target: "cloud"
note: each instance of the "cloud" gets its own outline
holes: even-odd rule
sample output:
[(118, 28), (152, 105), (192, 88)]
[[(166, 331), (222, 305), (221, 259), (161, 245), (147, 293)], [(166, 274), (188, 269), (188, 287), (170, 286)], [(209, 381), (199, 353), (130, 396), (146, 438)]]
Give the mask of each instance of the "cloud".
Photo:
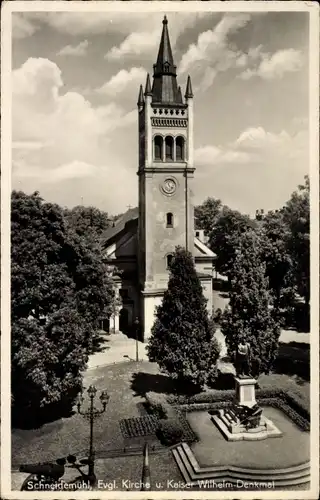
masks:
[[(105, 54), (105, 58), (110, 61), (117, 61), (123, 58), (143, 56), (154, 54), (159, 45), (162, 27), (159, 16), (159, 14), (154, 14), (151, 13), (142, 15), (141, 22), (137, 23), (134, 30), (132, 24), (128, 30), (130, 34), (126, 36), (119, 46), (114, 46)], [(171, 46), (174, 48), (178, 38), (185, 30), (191, 27), (200, 19), (204, 17), (207, 13), (176, 13), (172, 12), (169, 16), (169, 30)], [(148, 28), (146, 31), (146, 25)]]
[(87, 54), (87, 50), (89, 45), (89, 41), (85, 40), (74, 46), (68, 45), (62, 48), (57, 54), (57, 55), (62, 56), (83, 56)]
[(134, 90), (136, 94), (138, 85), (144, 82), (146, 78), (146, 70), (141, 67), (133, 67), (128, 71), (124, 69), (120, 70), (117, 74), (111, 77), (111, 79), (100, 87), (96, 89), (96, 92), (113, 96), (117, 94), (122, 93), (128, 89), (128, 87)]
[(27, 37), (31, 36), (38, 30), (38, 26), (30, 20), (28, 20), (26, 16), (22, 14), (16, 13), (12, 13), (12, 34), (13, 38), (18, 39), (23, 39)]
[[(13, 175), (15, 180), (19, 179), (24, 181), (47, 185), (51, 181), (56, 183), (74, 179), (93, 179), (103, 171), (103, 175), (113, 175), (117, 180), (118, 172), (112, 168), (118, 164), (117, 157), (119, 153), (112, 145), (115, 132), (131, 125), (136, 121), (136, 110), (128, 112), (110, 100), (106, 105), (95, 107), (79, 93), (73, 92), (62, 93), (63, 81), (61, 70), (54, 62), (43, 58), (31, 58), (13, 72)], [(121, 179), (122, 174), (119, 167)]]
[(308, 133), (304, 128), (294, 134), (290, 134), (286, 131), (274, 132), (266, 131), (262, 126), (243, 130), (233, 142), (221, 146), (205, 145), (195, 150), (195, 162), (196, 166), (195, 181), (196, 203), (201, 203), (206, 197), (211, 196), (219, 198), (226, 204), (245, 213), (254, 214), (257, 208), (274, 209), (281, 207), (296, 188), (303, 180), (304, 175), (308, 172)]
[(243, 131), (234, 142), (218, 147), (210, 145), (200, 147), (195, 150), (195, 157), (197, 164), (205, 166), (211, 166), (223, 164), (232, 164), (263, 163), (269, 158), (285, 159), (296, 158), (302, 154), (307, 156), (308, 150), (308, 132), (304, 129), (292, 135), (284, 130), (278, 133), (267, 132), (263, 127), (257, 127), (255, 128), (248, 128)]
[(15, 176), (19, 176), (20, 179), (41, 179), (45, 183), (59, 182), (67, 180), (80, 179), (92, 176), (97, 172), (98, 168), (97, 166), (88, 163), (75, 160), (67, 164), (62, 164), (55, 168), (49, 170), (44, 173), (40, 165), (33, 165), (22, 159), (15, 159), (13, 166)]
[(214, 79), (218, 73), (240, 64), (240, 66), (245, 62), (243, 54), (235, 48), (230, 46), (228, 37), (247, 25), (251, 18), (251, 14), (231, 14), (229, 13), (224, 15), (212, 30), (207, 30), (199, 35), (196, 43), (191, 44), (180, 60), (179, 73), (183, 74), (189, 72), (196, 76), (194, 77), (200, 81), (198, 88), (204, 91), (211, 86)]
[(245, 81), (254, 77), (259, 77), (263, 79), (270, 80), (282, 78), (286, 73), (299, 71), (303, 65), (302, 52), (294, 49), (283, 49), (285, 50), (280, 50), (273, 54), (263, 54), (260, 64), (255, 68), (249, 68), (238, 76)]
[(134, 32), (127, 36), (119, 46), (120, 47), (115, 46), (111, 48), (109, 52), (105, 54), (104, 58), (110, 61), (119, 60), (125, 57), (130, 56), (137, 56), (148, 53), (152, 55), (157, 48), (159, 43), (158, 38), (158, 32)]
[(265, 131), (263, 127), (258, 127), (256, 128), (248, 128), (242, 132), (235, 142), (234, 145), (239, 148), (251, 150), (264, 148), (278, 145), (282, 145), (286, 143), (291, 140), (290, 136), (286, 131), (282, 131), (278, 134), (276, 134)]
[(202, 165), (207, 165), (226, 164), (230, 163), (234, 164), (243, 163), (250, 161), (250, 157), (248, 153), (240, 151), (230, 150), (224, 150), (224, 148), (208, 145), (195, 149), (195, 159), (197, 164)]

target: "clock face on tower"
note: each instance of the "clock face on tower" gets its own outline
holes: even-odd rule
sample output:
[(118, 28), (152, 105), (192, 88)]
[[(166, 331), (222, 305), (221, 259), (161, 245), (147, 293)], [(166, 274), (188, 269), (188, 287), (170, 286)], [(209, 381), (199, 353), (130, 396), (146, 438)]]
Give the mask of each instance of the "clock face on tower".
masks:
[(176, 189), (176, 184), (174, 180), (172, 179), (166, 179), (163, 184), (162, 186), (162, 190), (167, 194), (170, 195), (174, 193)]

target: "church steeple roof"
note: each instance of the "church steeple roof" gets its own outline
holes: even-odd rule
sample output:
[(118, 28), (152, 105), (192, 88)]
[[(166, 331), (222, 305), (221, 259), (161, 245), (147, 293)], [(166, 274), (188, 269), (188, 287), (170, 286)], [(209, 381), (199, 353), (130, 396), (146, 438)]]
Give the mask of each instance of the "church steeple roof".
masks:
[(174, 64), (171, 47), (168, 29), (168, 22), (166, 16), (164, 16), (162, 34), (158, 54), (157, 61), (154, 65), (153, 84), (152, 93), (153, 97), (152, 101), (157, 103), (174, 104), (181, 104), (176, 78), (176, 67)]
[(165, 15), (162, 24), (163, 22), (163, 27), (158, 56), (157, 58), (156, 69), (157, 72), (162, 72), (164, 63), (168, 63), (172, 68), (174, 65), (171, 47), (168, 29), (168, 21)]
[(192, 98), (193, 96), (191, 81), (191, 78), (189, 74), (187, 81), (187, 84), (185, 97), (188, 98)]
[(139, 106), (143, 106), (144, 102), (143, 88), (141, 84), (140, 87), (138, 99), (137, 105)]
[(147, 75), (146, 81), (145, 92), (145, 96), (150, 95), (151, 95), (151, 86), (149, 72)]

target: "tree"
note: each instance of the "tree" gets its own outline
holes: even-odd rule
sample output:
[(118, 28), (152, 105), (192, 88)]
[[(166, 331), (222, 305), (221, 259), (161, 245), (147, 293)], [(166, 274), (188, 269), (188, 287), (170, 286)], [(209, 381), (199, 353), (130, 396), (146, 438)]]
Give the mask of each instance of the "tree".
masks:
[(262, 242), (262, 253), (261, 258), (266, 264), (266, 273), (269, 280), (269, 286), (274, 296), (276, 306), (280, 306), (283, 293), (290, 285), (291, 280), (292, 260), (287, 247), (287, 242), (290, 235), (289, 229), (284, 219), (282, 211), (271, 211), (263, 218), (263, 222), (258, 229)]
[(231, 209), (228, 207), (223, 207), (222, 211), (210, 235), (209, 246), (216, 253), (217, 257), (215, 263), (215, 267), (218, 272), (231, 278), (236, 249), (238, 248), (241, 235), (249, 229), (255, 227), (255, 223), (248, 215), (243, 215), (239, 212)]
[(191, 253), (181, 248), (177, 247), (171, 263), (168, 287), (164, 295), (162, 304), (158, 307), (147, 350), (150, 361), (156, 361), (162, 370), (180, 381), (192, 383), (200, 387), (204, 385), (210, 372), (215, 369), (220, 349), (219, 345), (213, 334), (212, 324), (208, 316), (207, 308), (200, 281), (197, 275)]
[(12, 196), (11, 219), (11, 289), (12, 343), (12, 390), (16, 408), (24, 417), (53, 403), (57, 404), (72, 394), (72, 389), (77, 389), (81, 380), (81, 372), (85, 366), (92, 337), (99, 318), (106, 309), (111, 308), (114, 293), (112, 280), (108, 277), (104, 264), (85, 238), (81, 238), (70, 226), (66, 220), (62, 209), (57, 205), (43, 202), (38, 192), (31, 195), (13, 191)]
[(95, 207), (76, 206), (71, 209), (65, 209), (64, 213), (69, 223), (73, 228), (78, 235), (83, 236), (100, 236), (112, 223), (111, 219), (107, 213), (102, 211)]
[(290, 199), (286, 204), (282, 211), (284, 219), (288, 226), (289, 230), (289, 234), (287, 240), (287, 247), (292, 259), (293, 276), (294, 282), (300, 296), (304, 298), (306, 306), (309, 306), (310, 294), (310, 186), (309, 177), (305, 175), (305, 181), (303, 185), (298, 186), (298, 190), (293, 193)]
[(202, 229), (205, 231), (205, 235), (209, 236), (214, 227), (222, 208), (221, 200), (209, 197), (200, 205), (195, 207), (195, 229)]
[(276, 357), (280, 332), (280, 327), (277, 317), (277, 312), (272, 306), (272, 297), (269, 289), (265, 263), (261, 262), (261, 240), (253, 229), (242, 235), (240, 239), (233, 268), (231, 283), (230, 302), (225, 311), (221, 323), (221, 330), (225, 337), (229, 355), (232, 361), (235, 362), (239, 339), (243, 336), (250, 346), (252, 366), (251, 371), (253, 376), (269, 372)]

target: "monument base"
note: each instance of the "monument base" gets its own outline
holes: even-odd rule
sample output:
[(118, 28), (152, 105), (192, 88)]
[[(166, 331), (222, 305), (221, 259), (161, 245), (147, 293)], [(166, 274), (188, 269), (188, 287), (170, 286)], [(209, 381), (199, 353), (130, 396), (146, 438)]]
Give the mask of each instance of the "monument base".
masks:
[(265, 439), (269, 437), (277, 437), (282, 435), (282, 433), (271, 420), (262, 415), (262, 410), (257, 405), (255, 397), (255, 388), (257, 381), (250, 377), (235, 377), (236, 393), (235, 401), (233, 407), (226, 409), (221, 409), (210, 418), (215, 423), (227, 440), (234, 441), (248, 440), (252, 441)]
[(240, 440), (254, 441), (263, 440), (270, 437), (278, 437), (282, 435), (282, 433), (271, 420), (262, 415), (258, 426), (253, 428), (248, 428), (237, 419), (233, 414), (232, 409), (220, 409), (217, 414), (213, 415), (211, 419), (216, 425), (227, 440), (232, 441), (242, 441)]
[(256, 379), (249, 377), (235, 377), (236, 400), (238, 405), (246, 406), (250, 408), (256, 405), (255, 394), (255, 388), (257, 381)]

